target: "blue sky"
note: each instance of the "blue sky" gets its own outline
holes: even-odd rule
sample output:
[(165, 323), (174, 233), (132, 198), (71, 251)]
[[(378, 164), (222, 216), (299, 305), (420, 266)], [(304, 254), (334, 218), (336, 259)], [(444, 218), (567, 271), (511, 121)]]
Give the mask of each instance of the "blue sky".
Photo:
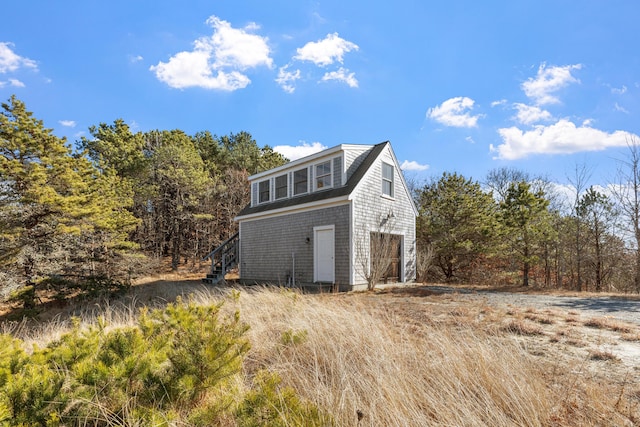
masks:
[(52, 1), (34, 0), (3, 4), (3, 24), (0, 28), (0, 99), (4, 102), (15, 93), (44, 124), (72, 141), (88, 135), (88, 126), (123, 118), (134, 130), (181, 129), (190, 134), (205, 130), (220, 135), (242, 131), (250, 132), (260, 145), (268, 144), (292, 158), (341, 143), (373, 144), (390, 139), (398, 158), (410, 175), (420, 180), (449, 170), (481, 181), (489, 170), (508, 165), (565, 184), (577, 164), (591, 168), (591, 183), (611, 183), (619, 160), (624, 159), (628, 139), (640, 134), (640, 51), (637, 46), (640, 3), (634, 0), (428, 1), (363, 2), (359, 1), (121, 1)]

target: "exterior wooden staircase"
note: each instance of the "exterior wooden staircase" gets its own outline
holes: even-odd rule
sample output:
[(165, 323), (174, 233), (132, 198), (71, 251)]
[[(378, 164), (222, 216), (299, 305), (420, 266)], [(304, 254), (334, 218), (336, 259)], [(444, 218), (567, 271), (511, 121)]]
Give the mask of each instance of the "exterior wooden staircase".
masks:
[(202, 279), (203, 282), (209, 284), (217, 284), (223, 280), (227, 272), (237, 266), (239, 259), (239, 233), (236, 233), (229, 238), (202, 259), (203, 261), (210, 258), (212, 260), (212, 264), (210, 272), (207, 277)]

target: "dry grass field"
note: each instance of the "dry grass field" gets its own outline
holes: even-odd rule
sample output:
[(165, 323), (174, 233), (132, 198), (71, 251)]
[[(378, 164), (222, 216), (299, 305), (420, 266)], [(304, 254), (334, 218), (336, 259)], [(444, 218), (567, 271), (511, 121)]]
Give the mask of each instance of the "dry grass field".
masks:
[[(579, 312), (493, 305), (480, 299), (472, 302), (461, 298), (457, 293), (439, 294), (417, 287), (376, 292), (304, 295), (290, 290), (267, 288), (206, 288), (194, 280), (180, 280), (176, 277), (164, 277), (141, 283), (122, 300), (108, 302), (86, 301), (80, 306), (53, 308), (42, 314), (40, 323), (3, 321), (3, 329), (31, 343), (43, 344), (55, 339), (70, 327), (70, 315), (80, 316), (85, 324), (93, 323), (98, 315), (103, 316), (114, 326), (131, 324), (140, 306), (161, 306), (181, 295), (203, 305), (226, 299), (225, 309), (240, 312), (241, 319), (248, 324), (251, 349), (244, 363), (242, 381), (249, 383), (256, 372), (265, 368), (280, 374), (284, 385), (290, 386), (333, 416), (337, 426), (626, 426), (640, 425), (640, 359), (625, 356), (625, 346), (630, 346), (631, 356), (640, 343), (640, 327), (604, 317), (588, 317)], [(232, 292), (240, 292), (237, 298), (227, 297)]]

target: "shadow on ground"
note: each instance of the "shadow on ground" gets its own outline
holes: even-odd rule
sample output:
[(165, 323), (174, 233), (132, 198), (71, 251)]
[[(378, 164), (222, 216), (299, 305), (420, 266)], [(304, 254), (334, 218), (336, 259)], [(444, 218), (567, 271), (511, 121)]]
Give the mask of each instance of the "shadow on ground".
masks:
[(640, 314), (640, 301), (630, 300), (626, 300), (618, 298), (606, 297), (585, 298), (567, 297), (556, 297), (558, 301), (554, 303), (555, 306), (566, 309), (573, 309), (594, 311), (598, 311), (606, 313), (625, 312), (634, 312)]
[(210, 292), (217, 289), (223, 290), (225, 287), (206, 285), (200, 280), (170, 280), (156, 279), (130, 287), (124, 293), (113, 295), (106, 294), (93, 297), (81, 294), (69, 297), (63, 300), (57, 300), (43, 301), (33, 309), (25, 309), (16, 305), (10, 306), (5, 306), (0, 317), (0, 323), (13, 322), (41, 323), (53, 320), (65, 322), (74, 317), (88, 317), (100, 315), (106, 308), (130, 309), (145, 306), (156, 308), (165, 306), (169, 303), (175, 302), (178, 297), (185, 299), (190, 295), (200, 292)]

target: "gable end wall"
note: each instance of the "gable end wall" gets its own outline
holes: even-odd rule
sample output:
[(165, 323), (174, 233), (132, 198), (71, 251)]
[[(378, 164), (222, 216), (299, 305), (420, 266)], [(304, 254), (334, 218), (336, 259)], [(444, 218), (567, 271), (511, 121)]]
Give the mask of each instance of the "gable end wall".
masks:
[[(368, 248), (370, 232), (381, 232), (403, 235), (403, 259), (404, 281), (415, 281), (416, 269), (416, 241), (415, 228), (416, 218), (414, 212), (413, 201), (408, 197), (403, 184), (398, 166), (388, 148), (371, 167), (353, 195), (354, 210), (353, 214), (354, 276), (354, 283), (359, 284), (367, 283), (363, 273), (363, 264), (368, 265), (368, 259), (363, 259), (362, 250), (358, 251), (358, 245), (363, 248)], [(382, 162), (394, 165), (394, 198), (382, 196)], [(393, 218), (386, 220), (387, 216), (393, 211)]]

